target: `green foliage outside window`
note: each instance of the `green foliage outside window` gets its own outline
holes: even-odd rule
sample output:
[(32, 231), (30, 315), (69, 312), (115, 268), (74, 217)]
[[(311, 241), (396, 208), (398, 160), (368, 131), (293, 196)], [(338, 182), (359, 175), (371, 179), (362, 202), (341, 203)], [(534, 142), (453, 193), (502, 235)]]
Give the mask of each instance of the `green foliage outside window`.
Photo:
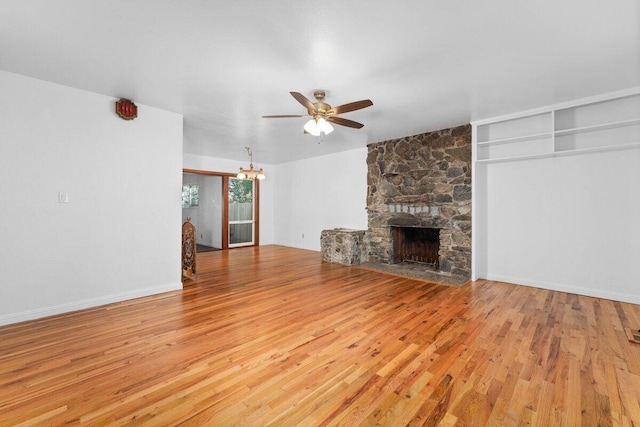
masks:
[(253, 180), (229, 179), (229, 203), (253, 203)]

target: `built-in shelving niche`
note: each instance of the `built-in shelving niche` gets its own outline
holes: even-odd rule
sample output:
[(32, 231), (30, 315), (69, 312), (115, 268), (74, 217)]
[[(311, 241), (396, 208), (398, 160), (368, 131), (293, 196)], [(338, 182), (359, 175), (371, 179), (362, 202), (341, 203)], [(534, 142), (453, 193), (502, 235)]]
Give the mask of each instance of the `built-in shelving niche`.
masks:
[(640, 147), (640, 91), (636, 89), (605, 98), (579, 101), (573, 103), (506, 117), (474, 123), (475, 131), (475, 163), (486, 163), (512, 161), (608, 150), (628, 149)]

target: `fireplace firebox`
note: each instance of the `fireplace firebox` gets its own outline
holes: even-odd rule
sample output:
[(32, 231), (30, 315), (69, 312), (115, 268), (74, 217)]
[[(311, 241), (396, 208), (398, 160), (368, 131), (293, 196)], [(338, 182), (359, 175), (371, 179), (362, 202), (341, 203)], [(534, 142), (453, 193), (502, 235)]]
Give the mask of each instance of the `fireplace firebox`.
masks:
[(393, 260), (394, 264), (407, 263), (415, 263), (427, 265), (431, 267), (435, 270), (439, 269), (440, 228), (411, 227), (395, 227), (391, 227), (393, 244)]

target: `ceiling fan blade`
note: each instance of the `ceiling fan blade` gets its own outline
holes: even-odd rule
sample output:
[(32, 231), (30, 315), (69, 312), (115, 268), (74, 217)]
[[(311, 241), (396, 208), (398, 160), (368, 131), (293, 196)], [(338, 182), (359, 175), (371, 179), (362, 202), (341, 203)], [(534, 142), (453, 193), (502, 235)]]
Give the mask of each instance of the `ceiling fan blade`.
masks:
[(290, 92), (291, 95), (301, 104), (308, 110), (310, 114), (316, 109), (315, 105), (308, 99), (303, 95), (297, 92)]
[(327, 116), (326, 120), (335, 124), (359, 129), (363, 127), (364, 125), (360, 123), (347, 119), (345, 119), (340, 117), (332, 116)]
[(264, 118), (291, 118), (306, 117), (309, 115), (265, 115), (260, 117)]
[(367, 99), (368, 100), (362, 100), (349, 103), (334, 107), (328, 112), (331, 114), (340, 114), (365, 108), (373, 105), (372, 101)]

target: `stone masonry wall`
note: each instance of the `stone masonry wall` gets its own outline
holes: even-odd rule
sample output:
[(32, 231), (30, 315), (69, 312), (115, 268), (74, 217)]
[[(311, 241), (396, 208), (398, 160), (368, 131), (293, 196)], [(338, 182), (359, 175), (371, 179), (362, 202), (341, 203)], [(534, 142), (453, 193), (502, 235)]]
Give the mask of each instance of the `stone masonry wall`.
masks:
[(470, 277), (471, 269), (471, 125), (455, 127), (368, 145), (368, 192), (367, 196), (368, 230), (366, 235), (367, 259), (371, 262), (390, 263), (394, 256), (390, 226), (440, 227), (440, 272)]

